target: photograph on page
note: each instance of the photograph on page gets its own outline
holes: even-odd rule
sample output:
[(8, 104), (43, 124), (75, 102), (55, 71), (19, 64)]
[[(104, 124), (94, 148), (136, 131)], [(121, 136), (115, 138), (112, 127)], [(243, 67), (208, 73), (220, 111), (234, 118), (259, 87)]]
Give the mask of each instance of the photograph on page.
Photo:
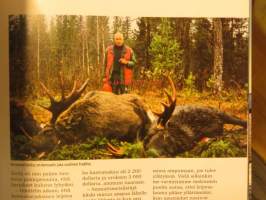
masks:
[(77, 15), (9, 15), (9, 75), (10, 97), (10, 148), (12, 160), (74, 160), (140, 158), (166, 158), (247, 157), (247, 117), (249, 34), (249, 18), (206, 18), (107, 16)]

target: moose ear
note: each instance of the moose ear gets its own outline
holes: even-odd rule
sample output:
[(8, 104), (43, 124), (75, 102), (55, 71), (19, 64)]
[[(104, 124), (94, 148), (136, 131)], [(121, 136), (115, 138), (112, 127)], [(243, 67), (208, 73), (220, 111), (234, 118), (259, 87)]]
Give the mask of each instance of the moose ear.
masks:
[(172, 90), (172, 95), (166, 90), (164, 90), (165, 94), (167, 95), (168, 101), (167, 103), (163, 102), (160, 104), (162, 104), (164, 109), (163, 110), (160, 114), (160, 112), (153, 112), (154, 115), (158, 116), (157, 124), (157, 128), (161, 129), (165, 128), (166, 125), (168, 121), (171, 117), (174, 111), (176, 104), (176, 90), (173, 82), (171, 78), (168, 76), (167, 78), (171, 86)]

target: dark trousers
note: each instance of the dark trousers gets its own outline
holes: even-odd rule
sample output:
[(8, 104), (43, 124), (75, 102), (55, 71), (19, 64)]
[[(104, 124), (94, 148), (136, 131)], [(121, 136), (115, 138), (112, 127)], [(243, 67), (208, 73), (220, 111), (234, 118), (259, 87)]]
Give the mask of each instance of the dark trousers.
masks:
[(123, 94), (126, 93), (126, 86), (123, 84), (112, 83), (112, 92), (119, 95), (119, 94)]
[(120, 79), (120, 75), (119, 74), (121, 73), (113, 73), (111, 79), (112, 92), (118, 95), (121, 94), (128, 93), (128, 87), (126, 85), (122, 84)]

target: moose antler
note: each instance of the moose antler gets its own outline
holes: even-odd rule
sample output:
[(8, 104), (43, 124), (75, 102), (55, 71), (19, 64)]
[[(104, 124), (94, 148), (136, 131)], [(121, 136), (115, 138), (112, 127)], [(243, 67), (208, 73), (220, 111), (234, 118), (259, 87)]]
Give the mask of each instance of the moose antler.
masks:
[(124, 149), (118, 147), (114, 147), (111, 143), (107, 143), (107, 150), (113, 155), (117, 157), (123, 157), (125, 152)]
[(156, 112), (152, 111), (154, 114), (158, 116), (157, 127), (160, 128), (164, 128), (166, 124), (170, 118), (175, 108), (176, 104), (176, 90), (173, 82), (171, 78), (168, 76), (167, 78), (170, 83), (172, 90), (172, 95), (165, 89), (164, 91), (167, 96), (168, 100), (168, 103), (162, 102), (160, 103), (162, 104), (164, 109), (163, 112)]
[(60, 100), (57, 100), (53, 97), (51, 93), (47, 88), (41, 81), (40, 84), (47, 96), (49, 97), (50, 101), (50, 107), (40, 106), (52, 113), (52, 117), (50, 121), (51, 124), (54, 124), (58, 116), (71, 105), (79, 98), (85, 89), (88, 84), (89, 80), (90, 79), (86, 79), (86, 80), (78, 90), (77, 87), (77, 82), (75, 81), (71, 92), (66, 96), (65, 95), (65, 90), (63, 77), (61, 73), (60, 74), (60, 82), (61, 92), (61, 96)]

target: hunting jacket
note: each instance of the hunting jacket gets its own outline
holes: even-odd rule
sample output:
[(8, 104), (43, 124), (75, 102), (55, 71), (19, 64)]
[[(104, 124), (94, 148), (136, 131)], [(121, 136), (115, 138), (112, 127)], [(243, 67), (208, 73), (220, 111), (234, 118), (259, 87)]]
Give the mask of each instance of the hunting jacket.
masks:
[[(122, 51), (121, 58), (125, 58), (128, 62), (129, 61), (127, 65), (122, 65), (122, 70), (120, 70), (120, 84), (129, 85), (131, 85), (132, 81), (133, 73), (133, 67), (134, 67), (136, 63), (136, 59), (133, 50), (129, 47), (125, 45), (124, 44)], [(106, 77), (107, 81), (110, 81), (110, 77), (112, 76), (114, 59), (114, 45), (112, 45), (108, 47), (107, 48), (105, 56), (105, 62), (104, 66), (105, 68), (104, 73), (105, 71), (105, 79)]]

